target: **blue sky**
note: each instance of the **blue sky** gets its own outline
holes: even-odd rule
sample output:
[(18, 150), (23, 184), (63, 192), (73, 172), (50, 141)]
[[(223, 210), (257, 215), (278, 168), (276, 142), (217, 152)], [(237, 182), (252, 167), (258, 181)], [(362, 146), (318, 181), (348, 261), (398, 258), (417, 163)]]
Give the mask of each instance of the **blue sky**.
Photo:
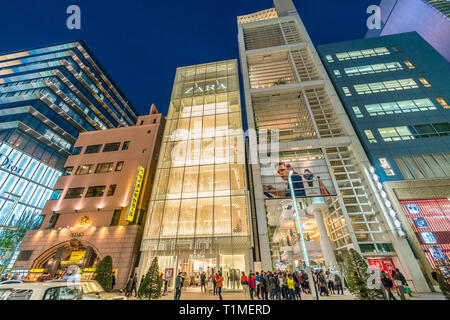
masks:
[[(161, 112), (167, 113), (176, 67), (221, 60), (238, 58), (238, 50), (236, 16), (254, 12), (272, 7), (272, 0), (228, 0), (224, 1), (204, 0), (181, 1), (116, 0), (16, 0), (2, 2), (0, 6), (0, 53), (33, 48), (66, 41), (84, 39), (138, 110), (142, 113), (147, 113), (151, 103), (155, 103)], [(297, 9), (315, 45), (363, 38), (366, 32), (367, 6), (374, 4), (378, 4), (380, 0), (294, 0)], [(73, 4), (79, 5), (82, 12), (82, 30), (68, 30), (66, 26), (66, 8)]]

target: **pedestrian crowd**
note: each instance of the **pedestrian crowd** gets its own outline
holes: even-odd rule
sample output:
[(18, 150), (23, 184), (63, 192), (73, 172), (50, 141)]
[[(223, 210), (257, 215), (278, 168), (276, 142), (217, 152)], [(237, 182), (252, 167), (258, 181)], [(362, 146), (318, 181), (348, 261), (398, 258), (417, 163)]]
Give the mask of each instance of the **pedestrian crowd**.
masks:
[[(302, 293), (311, 295), (311, 291), (308, 274), (304, 271), (288, 272), (268, 272), (251, 272), (248, 276), (242, 271), (241, 282), (244, 293), (244, 299), (279, 300), (301, 300)], [(322, 271), (316, 271), (313, 275), (315, 285), (320, 295), (340, 294), (343, 295), (343, 286), (341, 277), (336, 273), (320, 270)]]

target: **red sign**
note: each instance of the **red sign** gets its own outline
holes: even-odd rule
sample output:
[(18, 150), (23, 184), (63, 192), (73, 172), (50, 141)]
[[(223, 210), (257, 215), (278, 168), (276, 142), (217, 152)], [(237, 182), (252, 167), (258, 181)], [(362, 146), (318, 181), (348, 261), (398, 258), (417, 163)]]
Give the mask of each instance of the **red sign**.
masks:
[(392, 279), (393, 281), (392, 275), (392, 271), (395, 271), (395, 266), (392, 259), (390, 258), (374, 259), (376, 258), (368, 258), (369, 263), (370, 267), (379, 269), (381, 271), (386, 271), (388, 277)]
[(173, 273), (174, 269), (172, 268), (166, 268), (165, 271), (165, 279), (168, 280), (172, 279), (173, 277)]

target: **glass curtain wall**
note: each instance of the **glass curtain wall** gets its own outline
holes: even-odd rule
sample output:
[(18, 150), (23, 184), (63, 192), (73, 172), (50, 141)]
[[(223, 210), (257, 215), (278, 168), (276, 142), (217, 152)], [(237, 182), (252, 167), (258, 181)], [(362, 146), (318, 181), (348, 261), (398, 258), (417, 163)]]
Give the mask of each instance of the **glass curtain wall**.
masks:
[(159, 160), (144, 239), (143, 248), (150, 250), (144, 271), (148, 268), (152, 258), (158, 256), (161, 272), (166, 268), (174, 268), (174, 273), (183, 272), (188, 286), (197, 286), (201, 271), (209, 276), (214, 272), (221, 270), (224, 276), (224, 286), (230, 288), (239, 286), (236, 276), (237, 272), (245, 271), (248, 258), (248, 250), (251, 246), (245, 165), (244, 147), (237, 65), (237, 60), (232, 60), (201, 65), (185, 67), (177, 69), (170, 107)]

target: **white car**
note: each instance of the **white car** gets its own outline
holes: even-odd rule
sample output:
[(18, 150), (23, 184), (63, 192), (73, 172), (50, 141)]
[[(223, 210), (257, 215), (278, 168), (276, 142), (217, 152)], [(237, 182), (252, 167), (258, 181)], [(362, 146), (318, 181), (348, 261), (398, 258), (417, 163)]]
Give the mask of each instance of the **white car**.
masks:
[[(106, 300), (101, 296), (104, 295), (104, 290), (98, 282), (93, 280), (86, 280), (78, 282), (58, 281), (52, 281), (33, 283), (5, 284), (0, 287), (0, 301), (3, 300)], [(111, 299), (123, 299), (123, 297), (117, 297)]]
[(20, 280), (8, 280), (0, 282), (0, 287), (1, 285), (14, 284), (19, 284), (24, 282)]

